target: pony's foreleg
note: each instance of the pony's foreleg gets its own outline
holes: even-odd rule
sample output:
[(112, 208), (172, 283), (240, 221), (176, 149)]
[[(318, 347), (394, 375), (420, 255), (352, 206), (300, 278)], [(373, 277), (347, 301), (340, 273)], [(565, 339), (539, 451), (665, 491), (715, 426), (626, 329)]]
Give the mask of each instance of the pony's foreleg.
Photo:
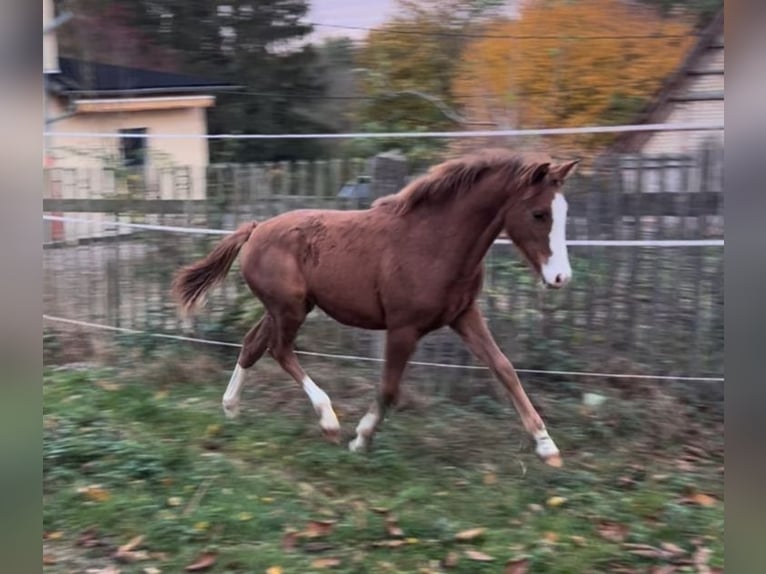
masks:
[(245, 370), (253, 366), (262, 356), (267, 349), (271, 328), (272, 321), (270, 316), (266, 315), (248, 332), (243, 341), (242, 347), (235, 367), (222, 399), (223, 410), (227, 417), (232, 418), (238, 416), (240, 397), (245, 375)]
[(349, 450), (358, 451), (366, 449), (378, 427), (384, 418), (389, 407), (396, 404), (399, 396), (400, 381), (407, 363), (416, 348), (419, 337), (418, 332), (410, 328), (387, 332), (384, 368), (380, 391), (376, 401), (372, 403), (368, 411), (362, 418), (356, 428), (356, 436), (349, 444)]
[(452, 327), (461, 337), (467, 346), (476, 356), (482, 362), (489, 367), (510, 393), (514, 406), (519, 414), (525, 430), (533, 436), (536, 442), (536, 454), (549, 465), (559, 467), (562, 463), (559, 450), (553, 440), (549, 435), (542, 419), (535, 409), (524, 390), (513, 366), (497, 345), (478, 307), (475, 304), (456, 320)]

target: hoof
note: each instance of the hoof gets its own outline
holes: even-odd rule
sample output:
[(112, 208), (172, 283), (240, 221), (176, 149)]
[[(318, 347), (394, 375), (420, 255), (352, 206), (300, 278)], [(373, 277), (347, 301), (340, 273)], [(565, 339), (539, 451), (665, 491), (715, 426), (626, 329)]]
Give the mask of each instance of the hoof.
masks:
[(365, 440), (358, 436), (356, 438), (349, 442), (348, 447), (350, 452), (363, 452), (367, 450), (367, 444)]
[(331, 443), (336, 444), (340, 444), (341, 435), (341, 431), (339, 427), (333, 427), (329, 428), (322, 428), (322, 433), (325, 440)]
[(563, 460), (559, 454), (556, 454), (543, 459), (544, 462), (551, 467), (560, 468), (563, 466)]
[(234, 404), (224, 404), (222, 405), (225, 416), (229, 419), (234, 419), (238, 417), (240, 411), (238, 402)]

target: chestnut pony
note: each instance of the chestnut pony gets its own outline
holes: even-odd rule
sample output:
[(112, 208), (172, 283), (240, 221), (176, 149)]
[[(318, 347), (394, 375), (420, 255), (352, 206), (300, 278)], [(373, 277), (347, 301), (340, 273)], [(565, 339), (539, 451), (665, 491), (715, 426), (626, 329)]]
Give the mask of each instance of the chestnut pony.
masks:
[(536, 454), (552, 466), (561, 466), (559, 451), (525, 392), (514, 369), (495, 342), (476, 301), (483, 285), (483, 258), (503, 229), (547, 287), (562, 288), (571, 278), (565, 235), (567, 205), (561, 187), (577, 162), (555, 163), (546, 154), (486, 150), (439, 164), (395, 194), (378, 199), (367, 210), (294, 210), (259, 223), (247, 222), (220, 242), (207, 257), (180, 270), (173, 281), (173, 293), (186, 313), (202, 302), (205, 292), (224, 278), (239, 252), (242, 275), (254, 295), (263, 303), (266, 313), (247, 334), (222, 402), (227, 416), (237, 415), (245, 369), (251, 368), (266, 351), (300, 384), (312, 402), (326, 437), (338, 442), (341, 428), (327, 394), (303, 371), (294, 351), (295, 338), (308, 313), (317, 306), (340, 323), (360, 328), (386, 331), (385, 358), (379, 394), (357, 426), (350, 450), (365, 449), (390, 406), (397, 402), (401, 376), (421, 337), (446, 325), (458, 333), (469, 349), (506, 386), (526, 431), (536, 439)]

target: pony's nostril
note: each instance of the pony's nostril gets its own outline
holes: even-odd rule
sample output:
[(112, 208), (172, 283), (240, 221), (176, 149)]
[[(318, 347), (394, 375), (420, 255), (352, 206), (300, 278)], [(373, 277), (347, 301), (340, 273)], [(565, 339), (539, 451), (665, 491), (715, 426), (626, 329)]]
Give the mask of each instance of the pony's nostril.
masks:
[(555, 278), (554, 283), (557, 285), (559, 285), (563, 283), (563, 278), (562, 274), (557, 274)]

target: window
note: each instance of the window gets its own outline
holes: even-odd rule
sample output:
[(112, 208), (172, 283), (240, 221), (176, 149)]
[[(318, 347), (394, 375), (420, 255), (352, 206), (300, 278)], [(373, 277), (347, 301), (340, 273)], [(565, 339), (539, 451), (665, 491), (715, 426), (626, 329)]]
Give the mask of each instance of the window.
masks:
[[(120, 139), (120, 148), (123, 165), (127, 167), (143, 167), (145, 163), (146, 141), (146, 137), (124, 137)], [(134, 135), (132, 134), (145, 135), (147, 132), (146, 128), (121, 129), (119, 134)]]

